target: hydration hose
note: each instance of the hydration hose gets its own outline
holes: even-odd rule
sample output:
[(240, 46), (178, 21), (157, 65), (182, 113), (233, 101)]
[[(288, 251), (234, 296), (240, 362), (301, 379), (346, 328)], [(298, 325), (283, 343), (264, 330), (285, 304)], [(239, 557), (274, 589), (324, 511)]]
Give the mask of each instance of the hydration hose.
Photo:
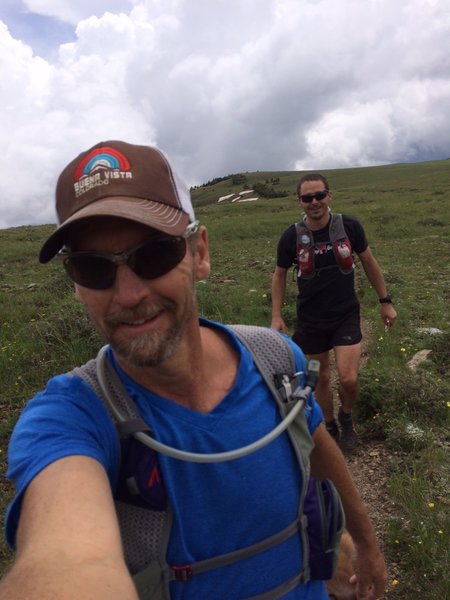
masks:
[[(284, 432), (295, 419), (309, 397), (314, 388), (317, 381), (319, 370), (319, 362), (311, 359), (308, 364), (308, 371), (306, 384), (304, 388), (297, 387), (289, 399), (297, 401), (285, 418), (271, 431), (251, 444), (229, 451), (217, 453), (195, 453), (178, 449), (159, 442), (145, 432), (133, 432), (132, 435), (141, 442), (155, 451), (176, 459), (198, 463), (212, 463), (230, 461), (250, 454), (264, 447)], [(97, 358), (97, 375), (100, 387), (113, 414), (119, 423), (127, 422), (127, 418), (114, 403), (109, 392), (106, 376), (106, 356), (105, 351), (108, 346), (104, 346), (100, 351)], [(124, 387), (122, 392), (126, 394)]]

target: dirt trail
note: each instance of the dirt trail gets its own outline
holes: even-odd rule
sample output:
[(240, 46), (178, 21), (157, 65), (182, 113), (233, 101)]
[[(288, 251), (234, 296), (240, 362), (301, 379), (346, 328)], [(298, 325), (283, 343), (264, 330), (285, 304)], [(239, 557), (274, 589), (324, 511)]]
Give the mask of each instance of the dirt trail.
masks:
[[(386, 529), (387, 517), (394, 512), (394, 505), (388, 496), (386, 488), (388, 477), (390, 454), (382, 441), (369, 440), (362, 438), (360, 446), (350, 455), (346, 456), (347, 462), (356, 486), (366, 506), (375, 528), (380, 545), (383, 549), (386, 536)], [(363, 351), (361, 364), (362, 368), (367, 358), (367, 347), (371, 337), (371, 323), (362, 319), (361, 323), (363, 334)], [(333, 368), (333, 392), (336, 416), (338, 408), (337, 376)], [(388, 564), (389, 582), (397, 571), (395, 564)]]

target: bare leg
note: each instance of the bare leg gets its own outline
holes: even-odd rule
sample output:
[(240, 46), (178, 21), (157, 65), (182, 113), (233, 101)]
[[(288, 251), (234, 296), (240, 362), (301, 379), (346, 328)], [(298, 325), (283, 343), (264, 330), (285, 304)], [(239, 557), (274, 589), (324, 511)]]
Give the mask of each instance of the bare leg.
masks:
[(349, 346), (336, 346), (334, 349), (337, 369), (339, 380), (339, 395), (342, 407), (345, 413), (350, 413), (356, 404), (358, 398), (359, 390), (358, 374), (362, 349), (361, 343)]
[(358, 399), (359, 389), (358, 374), (362, 347), (360, 343), (350, 346), (337, 346), (334, 348), (339, 381), (339, 396), (341, 403), (338, 415), (338, 419), (341, 426), (340, 444), (341, 448), (344, 452), (350, 452), (356, 448), (359, 442), (359, 439), (353, 424), (352, 410), (356, 404)]

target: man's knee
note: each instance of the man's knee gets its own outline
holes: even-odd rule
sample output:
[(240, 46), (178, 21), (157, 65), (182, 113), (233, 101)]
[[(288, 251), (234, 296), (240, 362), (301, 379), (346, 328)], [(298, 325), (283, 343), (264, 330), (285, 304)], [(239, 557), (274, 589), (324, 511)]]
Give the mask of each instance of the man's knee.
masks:
[(355, 393), (358, 389), (358, 373), (345, 373), (340, 376), (339, 382), (343, 389), (348, 393)]

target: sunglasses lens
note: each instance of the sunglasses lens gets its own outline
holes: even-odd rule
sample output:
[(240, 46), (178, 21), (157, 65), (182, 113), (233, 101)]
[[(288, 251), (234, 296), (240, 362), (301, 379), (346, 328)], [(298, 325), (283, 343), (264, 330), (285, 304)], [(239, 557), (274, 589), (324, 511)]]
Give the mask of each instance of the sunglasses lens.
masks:
[(147, 279), (155, 279), (167, 273), (177, 266), (183, 259), (186, 253), (186, 239), (179, 237), (168, 237), (149, 241), (136, 250), (129, 258), (127, 264), (138, 276)]
[(87, 288), (100, 290), (107, 289), (113, 285), (114, 280), (117, 267), (114, 263), (106, 258), (101, 257), (90, 254), (68, 257), (64, 262), (64, 266), (68, 274), (75, 283)]
[(318, 202), (323, 200), (327, 197), (328, 193), (328, 191), (320, 191), (313, 194), (309, 194), (303, 195), (300, 196), (301, 201), (307, 203), (311, 203), (315, 198)]
[(89, 289), (102, 290), (110, 288), (114, 283), (118, 264), (123, 262), (127, 264), (129, 268), (133, 270), (135, 274), (144, 279), (155, 279), (167, 273), (177, 266), (183, 259), (186, 253), (186, 240), (181, 237), (168, 237), (146, 241), (121, 259), (117, 259), (113, 254), (111, 258), (91, 253), (76, 253), (64, 259), (64, 266), (68, 274), (74, 282)]

